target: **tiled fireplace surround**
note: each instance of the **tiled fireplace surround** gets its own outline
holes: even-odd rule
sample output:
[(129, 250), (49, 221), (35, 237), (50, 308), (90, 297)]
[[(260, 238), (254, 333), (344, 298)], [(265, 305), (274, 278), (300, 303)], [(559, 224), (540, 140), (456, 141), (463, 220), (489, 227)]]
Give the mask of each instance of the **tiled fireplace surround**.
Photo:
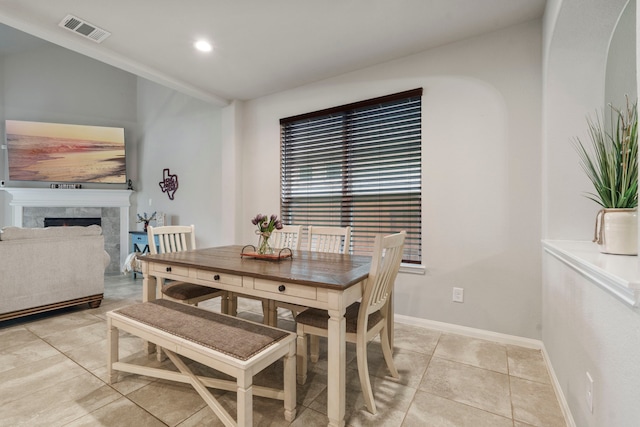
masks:
[(130, 197), (131, 191), (127, 190), (56, 189), (41, 188), (43, 189), (3, 188), (13, 197), (9, 203), (12, 208), (12, 225), (26, 227), (44, 227), (44, 217), (100, 217), (105, 241), (105, 250), (109, 253), (111, 261), (106, 271), (110, 273), (118, 273), (121, 269), (121, 265), (127, 255), (129, 243), (128, 233)]

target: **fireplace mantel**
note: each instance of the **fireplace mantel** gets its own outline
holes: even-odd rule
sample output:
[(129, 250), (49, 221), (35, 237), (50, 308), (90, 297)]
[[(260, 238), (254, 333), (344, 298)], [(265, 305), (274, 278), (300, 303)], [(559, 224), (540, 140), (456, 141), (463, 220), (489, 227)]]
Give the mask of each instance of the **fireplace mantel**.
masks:
[(8, 203), (12, 208), (12, 226), (23, 227), (23, 207), (120, 207), (120, 263), (123, 263), (128, 251), (129, 211), (131, 190), (91, 189), (62, 189), (38, 188), (0, 187), (0, 190), (4, 190), (11, 195), (13, 199)]
[(0, 187), (0, 190), (4, 190), (13, 196), (9, 206), (56, 207), (130, 207), (131, 190), (88, 189), (64, 189), (34, 188)]

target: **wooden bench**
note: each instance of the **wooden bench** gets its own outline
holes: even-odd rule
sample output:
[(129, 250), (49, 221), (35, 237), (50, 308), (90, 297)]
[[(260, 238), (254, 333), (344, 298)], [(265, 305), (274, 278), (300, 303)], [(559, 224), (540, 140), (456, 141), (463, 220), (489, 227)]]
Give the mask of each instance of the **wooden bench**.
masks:
[[(107, 313), (108, 337), (108, 372), (110, 384), (117, 381), (117, 371), (126, 372), (191, 384), (226, 426), (253, 426), (252, 406), (253, 395), (284, 400), (284, 416), (287, 421), (292, 421), (296, 414), (296, 374), (295, 333), (259, 324), (242, 319), (167, 300), (157, 300), (128, 306)], [(161, 347), (180, 372), (138, 365), (119, 361), (118, 341), (119, 329), (138, 336)], [(284, 389), (275, 389), (253, 385), (253, 376), (281, 358), (284, 358)], [(178, 355), (186, 357), (236, 378), (236, 382), (195, 375)], [(237, 392), (237, 423), (213, 396), (206, 387)]]

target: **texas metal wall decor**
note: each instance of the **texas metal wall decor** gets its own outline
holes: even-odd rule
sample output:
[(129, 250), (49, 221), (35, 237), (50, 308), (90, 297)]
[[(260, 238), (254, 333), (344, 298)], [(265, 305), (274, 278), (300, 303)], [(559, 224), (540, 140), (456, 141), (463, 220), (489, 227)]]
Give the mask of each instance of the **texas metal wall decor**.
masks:
[(170, 174), (169, 168), (165, 168), (163, 171), (163, 180), (159, 184), (163, 192), (167, 193), (170, 200), (174, 199), (175, 192), (177, 191), (179, 185), (178, 182), (178, 176), (174, 174)]

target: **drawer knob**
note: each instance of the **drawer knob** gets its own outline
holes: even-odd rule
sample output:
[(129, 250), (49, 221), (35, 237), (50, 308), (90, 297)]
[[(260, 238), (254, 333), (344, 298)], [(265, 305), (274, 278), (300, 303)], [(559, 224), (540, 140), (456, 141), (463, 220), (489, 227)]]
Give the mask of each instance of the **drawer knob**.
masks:
[(282, 285), (279, 285), (278, 289), (280, 292), (284, 292), (286, 289), (285, 285), (281, 284)]
[(218, 281), (219, 279), (220, 281), (220, 275), (216, 274), (215, 276), (214, 274), (214, 280)]
[(171, 272), (172, 271), (171, 267), (166, 267), (166, 272)]

